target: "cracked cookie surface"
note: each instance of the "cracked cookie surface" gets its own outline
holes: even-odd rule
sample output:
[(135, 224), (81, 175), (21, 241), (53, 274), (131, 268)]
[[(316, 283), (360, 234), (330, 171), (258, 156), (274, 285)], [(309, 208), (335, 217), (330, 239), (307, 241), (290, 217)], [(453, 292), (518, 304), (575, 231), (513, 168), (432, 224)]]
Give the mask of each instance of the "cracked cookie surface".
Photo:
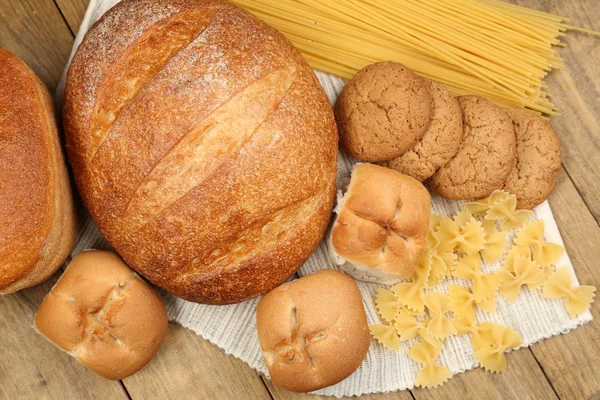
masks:
[(555, 186), (557, 173), (561, 166), (561, 154), (558, 136), (550, 124), (535, 113), (525, 110), (512, 110), (508, 114), (512, 120), (516, 132), (517, 154), (517, 161), (515, 166), (511, 171), (504, 185), (504, 190), (517, 195), (517, 209), (531, 209), (544, 201), (550, 194)]
[(423, 136), (431, 123), (433, 112), (433, 101), (429, 83), (401, 64), (393, 62), (383, 62), (370, 65), (359, 71), (355, 77), (347, 83), (336, 103), (335, 114), (341, 141), (349, 154), (361, 160), (371, 162), (380, 162), (397, 157), (413, 147)]
[(486, 197), (491, 194), (494, 190), (502, 188), (510, 171), (514, 168), (516, 161), (516, 140), (515, 133), (511, 119), (500, 107), (480, 96), (471, 95), (458, 97), (458, 101), (463, 113), (463, 140), (456, 155), (445, 165), (440, 168), (430, 179), (431, 186), (441, 197), (452, 200), (467, 200)]
[(463, 137), (463, 123), (462, 112), (457, 100), (442, 84), (431, 81), (431, 92), (434, 101), (432, 122), (422, 138), (415, 146), (400, 156), (379, 164), (385, 167), (393, 169), (410, 176), (421, 182), (432, 176), (437, 170), (448, 162), (457, 153)]

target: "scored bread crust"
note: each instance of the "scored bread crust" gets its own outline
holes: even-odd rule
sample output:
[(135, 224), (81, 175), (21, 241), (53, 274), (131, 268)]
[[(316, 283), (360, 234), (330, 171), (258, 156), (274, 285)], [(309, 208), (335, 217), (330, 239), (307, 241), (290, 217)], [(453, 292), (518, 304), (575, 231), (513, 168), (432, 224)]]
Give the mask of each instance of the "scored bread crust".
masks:
[(366, 316), (359, 289), (354, 280), (341, 272), (333, 270), (322, 270), (276, 288), (263, 297), (257, 305), (256, 316), (257, 331), (264, 358), (273, 382), (286, 389), (301, 392), (308, 392), (338, 383), (350, 375), (360, 366), (368, 351), (370, 339)]
[(331, 260), (356, 279), (384, 283), (392, 283), (402, 279), (409, 278), (426, 250), (426, 238), (431, 212), (431, 198), (426, 188), (415, 179), (391, 169), (371, 164), (357, 164), (353, 169), (348, 190), (335, 209), (338, 215), (333, 225), (328, 241)]
[(208, 0), (126, 0), (113, 7), (88, 31), (68, 71), (64, 107), (64, 118), (69, 157), (83, 201), (103, 234), (131, 267), (171, 293), (195, 302), (222, 304), (241, 301), (261, 294), (282, 283), (302, 265), (316, 247), (326, 230), (333, 202), (337, 161), (337, 133), (331, 107), (312, 70), (285, 37), (247, 12), (224, 1)]
[(166, 307), (160, 295), (144, 282), (113, 253), (105, 251), (84, 251), (75, 256), (63, 274), (42, 303), (35, 317), (35, 327), (38, 332), (55, 345), (68, 353), (86, 366), (107, 379), (116, 380), (122, 379), (138, 371), (151, 360), (165, 337), (168, 325), (168, 317)]
[(71, 189), (59, 139), (53, 102), (47, 89), (31, 69), (21, 60), (7, 50), (0, 48), (0, 141), (2, 149), (0, 156), (0, 295), (13, 293), (19, 290), (39, 284), (51, 276), (63, 263), (73, 248), (76, 234), (76, 226)]

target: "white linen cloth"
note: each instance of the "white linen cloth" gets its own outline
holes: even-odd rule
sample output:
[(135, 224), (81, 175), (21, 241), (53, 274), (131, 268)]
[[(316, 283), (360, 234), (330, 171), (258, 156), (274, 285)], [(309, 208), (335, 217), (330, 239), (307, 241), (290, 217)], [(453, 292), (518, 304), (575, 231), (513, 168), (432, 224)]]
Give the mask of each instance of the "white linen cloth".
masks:
[[(190, 329), (220, 347), (227, 353), (240, 359), (259, 372), (268, 375), (267, 368), (263, 361), (255, 326), (255, 309), (258, 299), (250, 300), (239, 304), (223, 306), (214, 306), (191, 303), (161, 291), (166, 302), (170, 320)], [(543, 339), (569, 331), (592, 320), (591, 312), (587, 312), (574, 319), (569, 318), (562, 300), (547, 300), (524, 288), (514, 304), (508, 305), (500, 296), (495, 315), (477, 311), (478, 321), (495, 321), (509, 326), (517, 330), (523, 338), (524, 346), (529, 346)], [(399, 352), (387, 349), (373, 341), (362, 366), (351, 376), (338, 384), (316, 392), (323, 395), (332, 395), (338, 397), (399, 390), (412, 388), (419, 366), (404, 353), (413, 344), (415, 340), (403, 343)], [(448, 338), (438, 361), (455, 374), (477, 367), (468, 335)], [(110, 249), (109, 245), (96, 228), (92, 220), (86, 213), (73, 254), (89, 248)], [(75, 41), (72, 56), (89, 27), (119, 0), (91, 0)], [(547, 241), (564, 244), (547, 200), (534, 210), (537, 219), (544, 219), (546, 228), (545, 235)], [(327, 256), (326, 244), (323, 240), (319, 247), (297, 274), (303, 276), (325, 268), (333, 268)], [(373, 301), (377, 284), (358, 282), (367, 314), (369, 324), (380, 323)], [(316, 73), (332, 104), (345, 84), (342, 79), (323, 73)], [(447, 215), (457, 213), (462, 203), (447, 201), (432, 194), (433, 211)], [(338, 165), (338, 189), (343, 178), (349, 176), (354, 160), (340, 151)], [(577, 280), (571, 263), (566, 252), (557, 265), (569, 267), (575, 284)], [(58, 105), (62, 103), (64, 73), (57, 92)], [(452, 277), (437, 288), (446, 291), (449, 283), (461, 284)], [(501, 261), (491, 265), (483, 264), (483, 270), (488, 272), (500, 266)]]

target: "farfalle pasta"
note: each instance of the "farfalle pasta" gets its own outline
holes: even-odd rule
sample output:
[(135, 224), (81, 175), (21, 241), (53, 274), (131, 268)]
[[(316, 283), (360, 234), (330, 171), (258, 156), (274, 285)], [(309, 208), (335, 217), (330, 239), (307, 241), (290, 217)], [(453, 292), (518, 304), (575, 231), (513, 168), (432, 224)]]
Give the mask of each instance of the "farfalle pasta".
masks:
[(394, 285), (391, 290), (402, 304), (404, 306), (413, 311), (420, 313), (424, 312), (425, 305), (423, 299), (423, 291), (426, 286), (431, 268), (431, 255), (427, 251), (425, 256), (424, 256), (414, 272), (410, 282), (404, 282)]
[(488, 220), (501, 221), (501, 230), (512, 230), (521, 226), (535, 214), (530, 210), (516, 210), (517, 200), (515, 195), (509, 195), (504, 199), (492, 205), (486, 214), (484, 219)]
[(543, 220), (536, 220), (524, 226), (518, 233), (514, 241), (516, 246), (523, 247), (529, 247), (533, 248), (532, 255), (533, 259), (542, 267), (547, 267), (556, 263), (560, 258), (564, 251), (564, 247), (558, 244), (546, 242), (544, 238), (544, 229), (545, 225)]
[(375, 305), (378, 312), (381, 317), (388, 322), (392, 322), (396, 317), (402, 306), (402, 303), (398, 299), (394, 293), (389, 290), (381, 288), (378, 288), (374, 299)]
[(449, 290), (448, 297), (450, 308), (453, 312), (456, 319), (467, 320), (475, 320), (475, 312), (474, 305), (488, 312), (492, 313), (495, 312), (496, 302), (496, 298), (495, 294), (479, 301), (476, 301), (474, 296), (469, 289), (462, 286), (454, 285), (450, 285)]
[(386, 347), (398, 351), (400, 346), (400, 341), (394, 325), (392, 324), (375, 324), (369, 326), (370, 333), (377, 341)]
[(489, 263), (492, 263), (499, 259), (502, 255), (506, 246), (506, 240), (508, 232), (507, 230), (498, 231), (496, 227), (496, 221), (489, 220), (485, 220), (481, 223), (485, 233), (484, 240), (484, 245), (481, 254), (484, 260)]
[(511, 349), (517, 348), (524, 343), (518, 333), (513, 329), (503, 325), (491, 322), (487, 322), (478, 325), (478, 329), (479, 333), (477, 347), (474, 353), (475, 357), (483, 368), (488, 371), (495, 373), (506, 372), (506, 361), (505, 352)]
[(466, 255), (459, 259), (455, 270), (452, 276), (460, 278), (472, 280), (472, 291), (475, 301), (481, 301), (495, 295), (502, 283), (502, 278), (499, 274), (493, 273), (484, 273), (480, 272), (481, 262), (480, 256), (478, 255), (470, 256)]
[(464, 223), (461, 227), (455, 220), (448, 218), (442, 220), (437, 229), (436, 234), (440, 242), (437, 248), (441, 251), (452, 251), (456, 249), (470, 255), (476, 254), (484, 247), (485, 235), (481, 222), (472, 217), (466, 222), (462, 220), (468, 215), (463, 214), (459, 222)]
[(424, 297), (424, 301), (425, 305), (429, 311), (431, 318), (427, 326), (427, 333), (435, 338), (442, 339), (452, 335), (456, 335), (457, 331), (450, 318), (446, 315), (450, 310), (447, 296), (440, 292), (429, 292)]
[(573, 287), (570, 272), (564, 267), (560, 267), (550, 276), (544, 286), (543, 297), (549, 299), (555, 299), (566, 298), (565, 305), (568, 313), (571, 318), (575, 318), (580, 314), (588, 310), (594, 300), (596, 289), (594, 286), (584, 285)]
[(501, 190), (495, 190), (491, 195), (486, 198), (465, 204), (464, 208), (470, 212), (475, 215), (484, 216), (486, 215), (490, 208), (499, 202), (505, 200), (510, 194), (506, 192)]
[(514, 259), (513, 266), (514, 272), (509, 272), (508, 270), (504, 269), (497, 273), (502, 275), (502, 284), (500, 288), (500, 293), (506, 300), (510, 304), (514, 303), (518, 296), (521, 286), (526, 285), (537, 284), (541, 283), (544, 276), (541, 267), (536, 262), (521, 255), (517, 255)]
[(409, 312), (403, 309), (399, 313), (395, 323), (396, 330), (399, 336), (401, 341), (409, 340), (419, 336), (424, 340), (437, 347), (442, 348), (443, 340), (435, 338), (427, 333), (427, 327), (430, 321), (430, 318), (419, 320)]
[(452, 375), (449, 370), (435, 362), (441, 352), (441, 348), (438, 348), (425, 341), (423, 341), (414, 345), (407, 351), (407, 355), (416, 362), (425, 366), (418, 372), (414, 385), (427, 388), (430, 387), (435, 387), (447, 381)]

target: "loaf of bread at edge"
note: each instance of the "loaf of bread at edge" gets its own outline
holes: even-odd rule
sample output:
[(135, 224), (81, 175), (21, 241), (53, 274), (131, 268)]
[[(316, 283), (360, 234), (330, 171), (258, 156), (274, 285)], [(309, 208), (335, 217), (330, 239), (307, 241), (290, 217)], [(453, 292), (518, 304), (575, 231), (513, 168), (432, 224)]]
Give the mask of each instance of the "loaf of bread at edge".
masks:
[(9, 294), (42, 282), (48, 278), (61, 266), (74, 246), (76, 227), (70, 184), (59, 139), (53, 102), (47, 89), (31, 69), (22, 60), (0, 46), (0, 294)]
[(157, 285), (182, 298), (200, 303), (223, 304), (238, 302), (265, 293), (288, 279), (307, 259), (321, 240), (332, 212), (337, 161), (337, 133), (331, 106), (314, 73), (292, 44), (278, 32), (249, 13), (223, 0), (124, 0), (107, 12), (87, 33), (69, 68), (64, 103), (64, 116), (68, 154), (83, 201), (100, 230), (131, 267)]

